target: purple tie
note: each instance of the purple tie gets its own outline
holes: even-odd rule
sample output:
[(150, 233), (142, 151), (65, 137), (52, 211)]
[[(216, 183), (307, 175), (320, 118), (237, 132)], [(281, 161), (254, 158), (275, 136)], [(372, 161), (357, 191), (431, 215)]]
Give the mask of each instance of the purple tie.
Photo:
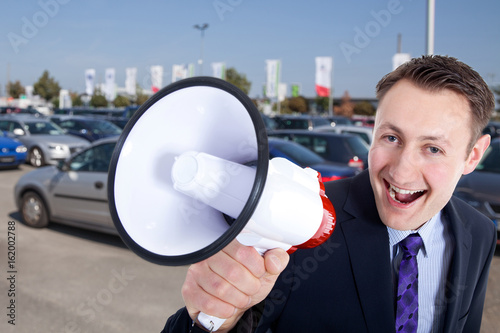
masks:
[(418, 233), (414, 233), (402, 240), (399, 244), (403, 252), (403, 256), (400, 264), (399, 273), (396, 310), (396, 332), (401, 332), (408, 333), (417, 331), (418, 321), (418, 267), (416, 257), (419, 250), (423, 243), (421, 238)]

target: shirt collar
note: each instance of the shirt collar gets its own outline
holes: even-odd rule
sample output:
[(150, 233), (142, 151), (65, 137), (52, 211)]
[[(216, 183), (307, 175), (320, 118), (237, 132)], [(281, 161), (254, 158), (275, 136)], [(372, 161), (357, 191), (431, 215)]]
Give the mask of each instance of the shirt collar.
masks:
[(441, 221), (441, 211), (440, 211), (428, 221), (421, 226), (418, 230), (399, 230), (393, 229), (387, 226), (389, 237), (390, 246), (393, 247), (397, 245), (398, 243), (409, 235), (413, 233), (418, 233), (423, 240), (423, 244), (422, 253), (426, 258), (431, 250), (432, 239), (435, 234), (435, 230)]

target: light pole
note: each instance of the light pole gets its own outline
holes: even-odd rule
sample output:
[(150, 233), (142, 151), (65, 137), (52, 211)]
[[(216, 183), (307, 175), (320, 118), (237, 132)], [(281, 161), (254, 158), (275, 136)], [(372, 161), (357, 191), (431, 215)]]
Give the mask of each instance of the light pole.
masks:
[(201, 32), (201, 43), (200, 58), (198, 62), (200, 66), (200, 77), (203, 73), (203, 49), (204, 35), (204, 31), (208, 28), (209, 24), (205, 23), (201, 25), (197, 25), (199, 24), (194, 25), (194, 28), (200, 30)]

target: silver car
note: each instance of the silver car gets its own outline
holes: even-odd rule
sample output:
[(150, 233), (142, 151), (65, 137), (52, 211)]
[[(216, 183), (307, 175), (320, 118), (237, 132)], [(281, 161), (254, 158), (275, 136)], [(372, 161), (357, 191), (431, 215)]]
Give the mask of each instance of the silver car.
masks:
[(60, 161), (67, 159), (72, 154), (90, 145), (87, 140), (66, 134), (62, 129), (52, 122), (48, 120), (29, 116), (0, 116), (0, 130), (5, 131), (23, 143), (28, 148), (27, 161), (34, 166), (38, 167), (47, 164), (56, 164)]
[(47, 166), (36, 169), (23, 175), (16, 184), (14, 190), (15, 201), (18, 209), (25, 223), (29, 226), (38, 228), (47, 226), (51, 221), (113, 234), (117, 234), (109, 212), (107, 196), (107, 173), (112, 154), (116, 143), (116, 138), (95, 141), (91, 146), (56, 166)]
[(474, 172), (462, 177), (456, 187), (455, 195), (461, 198), (481, 212), (493, 220), (497, 227), (497, 244), (500, 244), (500, 230), (499, 226), (500, 220), (500, 137), (492, 141)]

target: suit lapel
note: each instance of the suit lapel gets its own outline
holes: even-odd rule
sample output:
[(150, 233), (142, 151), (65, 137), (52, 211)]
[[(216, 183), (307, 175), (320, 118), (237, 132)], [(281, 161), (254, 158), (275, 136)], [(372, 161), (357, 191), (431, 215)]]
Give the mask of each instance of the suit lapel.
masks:
[(455, 246), (452, 261), (448, 275), (446, 289), (446, 305), (447, 307), (445, 319), (445, 332), (451, 333), (456, 331), (456, 325), (460, 318), (460, 312), (463, 294), (463, 290), (466, 286), (466, 273), (468, 268), (472, 239), (470, 232), (466, 230), (464, 222), (455, 209), (451, 201), (445, 208), (444, 211), (447, 222), (450, 223), (455, 241)]
[(394, 332), (394, 310), (393, 281), (389, 248), (389, 240), (386, 227), (379, 219), (368, 178), (368, 173), (366, 172), (354, 180), (349, 190), (344, 210), (352, 215), (354, 219), (343, 222), (340, 226), (346, 241), (359, 298), (368, 328), (375, 328), (383, 332)]

